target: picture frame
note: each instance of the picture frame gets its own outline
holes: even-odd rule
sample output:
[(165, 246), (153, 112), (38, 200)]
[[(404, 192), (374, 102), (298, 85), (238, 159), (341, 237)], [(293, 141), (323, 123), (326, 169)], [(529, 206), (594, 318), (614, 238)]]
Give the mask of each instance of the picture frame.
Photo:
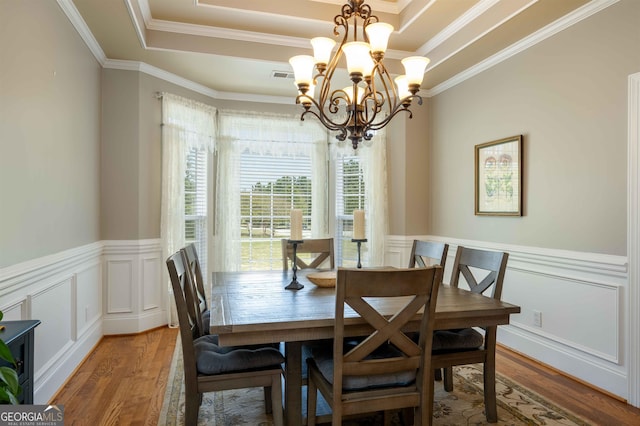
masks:
[(522, 216), (523, 195), (522, 188), (522, 135), (518, 135), (480, 144), (475, 146), (475, 215), (510, 216)]

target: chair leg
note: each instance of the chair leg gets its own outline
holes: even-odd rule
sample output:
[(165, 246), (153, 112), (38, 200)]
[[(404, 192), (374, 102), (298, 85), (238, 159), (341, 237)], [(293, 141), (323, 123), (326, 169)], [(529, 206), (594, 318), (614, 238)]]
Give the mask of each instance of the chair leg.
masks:
[(264, 387), (263, 390), (264, 390), (264, 394), (265, 410), (266, 414), (271, 414), (273, 410), (272, 403), (272, 391), (271, 387)]
[(315, 383), (309, 378), (307, 380), (307, 426), (315, 426), (316, 422), (316, 416), (317, 394), (317, 387)]
[(445, 367), (444, 369), (443, 367), (444, 375), (444, 389), (448, 392), (454, 391), (453, 390), (453, 376), (452, 367)]
[(403, 409), (401, 413), (402, 417), (402, 424), (405, 425), (413, 425), (415, 420), (415, 408), (411, 407), (413, 408), (407, 408)]
[(415, 412), (413, 426), (432, 426), (433, 416), (435, 371), (432, 369), (428, 382), (423, 390), (420, 403), (418, 407), (416, 407)]
[(392, 417), (393, 415), (393, 411), (387, 410), (386, 409), (383, 413), (383, 422), (384, 426), (391, 426)]
[(198, 421), (199, 409), (201, 404), (201, 400), (203, 395), (202, 393), (198, 393), (194, 395), (185, 393), (185, 426), (196, 426)]
[(483, 368), (484, 388), (484, 397), (486, 416), (488, 423), (495, 423), (498, 421), (497, 408), (495, 378), (495, 363), (488, 359), (485, 363)]
[(271, 396), (270, 403), (272, 409), (274, 425), (277, 426), (284, 426), (283, 412), (282, 403), (282, 389), (281, 376), (282, 375), (278, 374), (273, 376), (273, 382), (270, 388), (270, 392)]
[(439, 367), (438, 369), (435, 369), (435, 381), (442, 381), (442, 371)]

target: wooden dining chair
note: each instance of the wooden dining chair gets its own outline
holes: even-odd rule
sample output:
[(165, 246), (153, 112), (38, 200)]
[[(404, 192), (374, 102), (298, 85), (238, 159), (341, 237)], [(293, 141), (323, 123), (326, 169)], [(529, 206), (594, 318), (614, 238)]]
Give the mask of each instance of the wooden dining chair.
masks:
[(189, 271), (191, 275), (191, 279), (195, 286), (202, 327), (201, 334), (209, 334), (210, 320), (210, 312), (207, 301), (205, 290), (205, 283), (195, 244), (191, 243), (180, 250), (184, 253), (184, 257)]
[[(442, 267), (444, 272), (449, 247), (448, 244), (444, 243), (430, 241), (414, 240), (412, 246), (408, 268), (423, 267), (438, 265)], [(435, 381), (442, 381), (442, 374), (441, 369), (435, 369)]]
[[(317, 347), (307, 361), (309, 374), (308, 385), (308, 426), (316, 424), (317, 391), (319, 391), (332, 409), (332, 426), (341, 425), (344, 416), (371, 412), (415, 408), (415, 425), (431, 424), (433, 400), (433, 368), (431, 364), (431, 351), (436, 301), (442, 277), (442, 267), (435, 266), (428, 268), (380, 270), (347, 269), (339, 268), (337, 274), (335, 316), (333, 348)], [(359, 339), (352, 344), (345, 340), (345, 324), (350, 323), (351, 309), (368, 324), (361, 330), (371, 330), (365, 339)], [(419, 338), (417, 342), (408, 337), (403, 329), (420, 314)], [(389, 307), (391, 302), (394, 307), (392, 312), (379, 310), (383, 306)]]
[(441, 266), (444, 270), (448, 252), (448, 244), (436, 242), (428, 241), (414, 240), (413, 242), (412, 249), (409, 261), (409, 268), (420, 267), (425, 267), (435, 265)]
[[(497, 409), (495, 383), (495, 354), (497, 326), (484, 326), (484, 336), (473, 328), (450, 330), (439, 330), (434, 333), (433, 348), (433, 367), (444, 369), (444, 388), (448, 391), (453, 391), (453, 381), (452, 366), (479, 363), (483, 364), (484, 397), (486, 418), (489, 423), (497, 422)], [(460, 275), (464, 278), (471, 292), (500, 300), (501, 296), (508, 257), (508, 253), (473, 249), (458, 246), (450, 282), (451, 287), (458, 287)]]
[(267, 403), (266, 411), (272, 411), (275, 425), (282, 426), (283, 422), (281, 377), (283, 373), (282, 366), (284, 358), (278, 350), (272, 347), (222, 347), (217, 345), (217, 335), (201, 335), (197, 324), (198, 320), (199, 303), (196, 287), (191, 278), (183, 252), (179, 251), (168, 258), (166, 262), (170, 277), (178, 315), (181, 345), (183, 356), (185, 395), (185, 424), (189, 426), (196, 425), (203, 394), (207, 392), (256, 387), (264, 387), (272, 397)]
[[(299, 269), (316, 269), (322, 267), (324, 263), (328, 261), (330, 270), (335, 268), (334, 244), (334, 238), (319, 238), (317, 239), (305, 239), (302, 244), (297, 244), (296, 255), (296, 260), (293, 259), (293, 245), (286, 239), (281, 239), (282, 248), (283, 270), (288, 272), (290, 261), (292, 266), (294, 262)], [(306, 255), (301, 258), (300, 254)]]
[[(322, 266), (326, 266), (327, 261), (330, 269), (335, 269), (334, 243), (334, 238), (320, 238), (316, 239), (305, 239), (302, 244), (297, 244), (295, 264), (300, 269), (317, 269)], [(311, 342), (304, 342), (301, 349), (302, 355), (302, 384), (306, 385), (307, 381), (306, 360), (311, 354), (311, 350), (312, 346), (320, 345), (324, 346), (331, 343), (330, 338), (324, 341), (309, 343)], [(281, 239), (283, 266), (283, 271), (287, 271), (294, 265), (293, 252), (293, 245), (286, 239)], [(304, 255), (301, 258), (300, 254)]]

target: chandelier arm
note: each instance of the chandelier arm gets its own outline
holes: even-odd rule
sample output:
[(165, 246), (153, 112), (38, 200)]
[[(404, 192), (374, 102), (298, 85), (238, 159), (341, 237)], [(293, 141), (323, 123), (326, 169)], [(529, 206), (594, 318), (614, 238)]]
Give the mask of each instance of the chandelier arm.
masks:
[[(363, 110), (361, 114), (362, 120), (360, 120), (364, 123), (365, 127), (369, 127), (375, 120), (378, 114), (382, 109), (385, 102), (384, 95), (380, 93), (374, 94), (373, 93), (367, 98), (362, 100), (361, 105), (363, 106)], [(380, 100), (376, 99), (375, 96), (380, 97)]]
[(342, 127), (333, 123), (329, 121), (329, 122), (323, 119), (323, 117), (319, 115), (316, 111), (310, 109), (308, 110), (307, 110), (301, 114), (301, 121), (304, 121), (304, 117), (308, 114), (310, 114), (314, 116), (319, 119), (326, 128), (331, 131), (341, 131)]
[(388, 101), (389, 110), (392, 111), (398, 104), (398, 94), (395, 86), (391, 77), (386, 68), (381, 62), (377, 62), (372, 73), (372, 93), (383, 93), (375, 90), (375, 80), (374, 75), (377, 74), (383, 87), (386, 100)]
[[(308, 113), (313, 115), (319, 119), (324, 126), (333, 131), (340, 131), (344, 133), (346, 132), (345, 128), (349, 121), (351, 114), (348, 114), (344, 121), (340, 122), (334, 122), (328, 115), (321, 113), (322, 109), (320, 104), (316, 100), (305, 95), (301, 94), (296, 99), (296, 103), (304, 105), (305, 111), (301, 116), (301, 120), (304, 121), (304, 116)], [(303, 101), (311, 102), (311, 104), (315, 107), (317, 111), (311, 110), (312, 106), (304, 103)], [(343, 94), (344, 91), (340, 90)]]
[[(383, 121), (376, 123), (372, 123), (369, 127), (370, 130), (379, 130), (386, 126), (397, 114), (401, 112), (405, 112), (409, 114), (409, 119), (413, 118), (412, 111), (408, 107), (409, 103), (406, 104), (404, 103), (396, 106), (396, 107)], [(419, 105), (422, 105), (422, 98), (418, 95), (410, 95), (402, 100), (409, 100), (416, 99), (416, 103)]]

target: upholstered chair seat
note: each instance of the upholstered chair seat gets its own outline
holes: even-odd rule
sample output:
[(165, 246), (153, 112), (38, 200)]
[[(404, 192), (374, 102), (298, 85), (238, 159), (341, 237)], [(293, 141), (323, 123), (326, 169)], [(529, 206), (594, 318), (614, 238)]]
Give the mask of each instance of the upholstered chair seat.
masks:
[(471, 328), (467, 328), (463, 329), (441, 330), (435, 332), (433, 339), (433, 351), (437, 352), (456, 351), (468, 349), (476, 349), (481, 347), (484, 342), (484, 338), (482, 334)]
[(284, 358), (280, 351), (274, 348), (261, 346), (251, 347), (222, 347), (217, 344), (217, 336), (213, 335), (207, 335), (194, 340), (194, 346), (196, 358), (196, 364), (198, 373), (208, 375), (265, 369), (263, 368), (277, 368), (284, 362)]

